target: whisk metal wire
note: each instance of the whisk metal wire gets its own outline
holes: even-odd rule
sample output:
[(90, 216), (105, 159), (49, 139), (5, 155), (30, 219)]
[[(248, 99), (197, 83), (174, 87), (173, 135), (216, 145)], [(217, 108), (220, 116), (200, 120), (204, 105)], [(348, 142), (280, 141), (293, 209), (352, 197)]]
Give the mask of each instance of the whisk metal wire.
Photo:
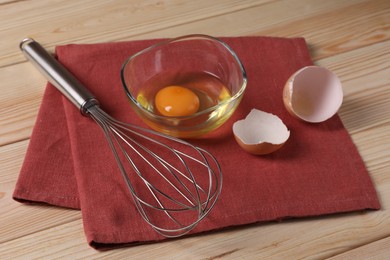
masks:
[[(141, 215), (156, 231), (165, 236), (169, 237), (173, 237), (187, 233), (206, 216), (213, 207), (219, 195), (221, 187), (221, 169), (216, 159), (208, 152), (185, 141), (158, 132), (122, 122), (115, 119), (96, 106), (92, 106), (88, 111), (92, 118), (100, 125), (104, 132), (119, 168), (132, 196), (136, 206)], [(174, 198), (157, 187), (143, 175), (133, 158), (129, 156), (128, 152), (121, 143), (125, 143), (128, 148), (137, 155), (139, 159), (143, 160), (163, 178), (167, 185), (171, 186), (189, 204), (186, 204)], [(123, 153), (125, 159), (132, 167), (137, 176), (140, 177), (155, 200), (158, 204), (151, 204), (139, 196), (134, 188), (120, 157), (118, 153)], [(178, 160), (182, 164), (184, 171), (176, 168), (157, 154), (132, 137), (137, 136), (164, 148), (169, 150)], [(153, 223), (148, 216), (146, 207), (161, 211), (170, 219), (177, 224), (177, 228), (171, 229), (164, 228)], [(206, 169), (210, 185), (204, 190), (197, 182), (191, 170), (186, 163), (187, 159), (194, 161)], [(192, 157), (187, 154), (175, 149), (148, 136), (147, 134), (151, 134), (166, 138), (173, 142), (177, 142), (190, 148), (195, 150), (199, 156), (199, 158)], [(197, 211), (198, 216), (197, 219), (189, 224), (183, 224), (172, 215), (171, 212), (186, 211), (188, 210)], [(150, 154), (166, 171), (170, 175), (178, 182), (180, 187), (184, 189), (184, 192), (178, 187), (173, 184), (161, 171), (144, 156), (142, 152)], [(172, 208), (166, 208), (160, 197), (162, 197), (174, 203), (178, 207)], [(207, 157), (211, 159), (217, 171), (213, 170)], [(201, 193), (206, 194), (205, 199), (201, 199)], [(187, 187), (191, 184), (192, 188)]]
[(110, 116), (99, 107), (99, 103), (90, 92), (41, 46), (32, 39), (28, 38), (21, 42), (20, 47), (25, 55), (46, 77), (60, 91), (75, 105), (79, 108), (82, 114), (90, 116), (102, 129), (124, 180), (136, 207), (142, 218), (157, 232), (166, 237), (178, 237), (190, 232), (199, 222), (207, 216), (214, 206), (221, 192), (222, 186), (222, 172), (219, 164), (215, 157), (205, 150), (181, 139), (131, 124), (122, 122)]

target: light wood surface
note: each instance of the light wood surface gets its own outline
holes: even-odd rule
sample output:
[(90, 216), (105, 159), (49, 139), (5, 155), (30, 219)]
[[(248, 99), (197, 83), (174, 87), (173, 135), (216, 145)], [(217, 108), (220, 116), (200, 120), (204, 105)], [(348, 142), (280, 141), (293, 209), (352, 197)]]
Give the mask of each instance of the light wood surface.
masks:
[[(98, 1), (94, 0), (32, 0), (28, 1), (0, 0), (0, 239), (0, 259), (51, 259), (58, 258), (81, 259), (95, 258), (120, 259), (321, 259), (390, 259), (390, 43), (390, 0), (199, 0), (195, 1), (161, 0)], [(345, 98), (339, 114), (358, 148), (374, 182), (383, 208), (378, 211), (352, 213), (247, 226), (231, 230), (160, 243), (100, 252), (88, 247), (83, 231), (81, 215), (79, 211), (47, 206), (33, 206), (23, 205), (12, 200), (12, 194), (26, 150), (42, 97), (45, 81), (42, 76), (31, 68), (18, 49), (19, 42), (26, 36), (34, 37), (51, 50), (58, 44), (71, 43), (89, 43), (178, 36), (191, 33), (202, 33), (217, 36), (239, 36), (254, 35), (287, 37), (304, 36), (310, 47), (312, 57), (316, 64), (330, 68), (342, 79)]]

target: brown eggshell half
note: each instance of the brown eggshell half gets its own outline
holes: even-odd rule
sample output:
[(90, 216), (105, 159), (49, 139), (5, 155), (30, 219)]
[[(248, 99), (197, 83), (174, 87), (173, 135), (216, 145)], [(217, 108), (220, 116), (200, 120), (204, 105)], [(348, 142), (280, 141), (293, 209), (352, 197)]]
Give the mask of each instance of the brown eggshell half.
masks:
[(283, 102), (288, 112), (295, 117), (307, 122), (316, 123), (325, 121), (338, 112), (343, 100), (343, 94), (341, 82), (335, 74), (329, 70), (325, 68), (317, 66), (307, 66), (297, 71), (289, 78), (284, 87), (283, 94)]
[(288, 129), (278, 117), (272, 114), (262, 111), (256, 109), (252, 109), (245, 119), (237, 121), (233, 125), (233, 130), (234, 136), (239, 146), (247, 152), (256, 155), (265, 155), (276, 151), (282, 147), (289, 137), (290, 133)]

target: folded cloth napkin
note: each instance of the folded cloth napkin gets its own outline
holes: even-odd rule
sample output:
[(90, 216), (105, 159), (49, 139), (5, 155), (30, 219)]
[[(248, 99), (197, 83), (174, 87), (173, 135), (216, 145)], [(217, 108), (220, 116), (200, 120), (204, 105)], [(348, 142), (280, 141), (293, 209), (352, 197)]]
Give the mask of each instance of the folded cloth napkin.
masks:
[[(246, 68), (249, 82), (243, 100), (234, 114), (223, 126), (199, 140), (191, 141), (212, 153), (218, 160), (222, 168), (224, 179), (222, 194), (214, 209), (191, 233), (197, 233), (245, 224), (295, 217), (304, 217), (343, 212), (380, 208), (376, 192), (363, 162), (348, 133), (337, 115), (324, 123), (308, 124), (294, 118), (285, 110), (282, 99), (282, 89), (289, 76), (302, 67), (312, 64), (305, 40), (301, 38), (290, 39), (263, 37), (221, 38), (234, 49)], [(90, 245), (96, 248), (106, 248), (111, 246), (165, 240), (142, 220), (134, 205), (101, 130), (90, 118), (84, 116), (52, 86), (48, 84), (14, 193), (15, 200), (26, 202), (41, 202), (64, 207), (81, 209), (86, 237)], [(154, 40), (97, 44), (57, 46), (56, 56), (99, 100), (103, 109), (117, 119), (145, 126), (132, 110), (122, 88), (119, 75), (122, 63), (131, 55), (159, 41)], [(291, 131), (290, 139), (278, 152), (265, 156), (256, 156), (248, 154), (239, 147), (233, 138), (232, 125), (236, 120), (243, 119), (253, 107), (258, 109), (278, 115)]]

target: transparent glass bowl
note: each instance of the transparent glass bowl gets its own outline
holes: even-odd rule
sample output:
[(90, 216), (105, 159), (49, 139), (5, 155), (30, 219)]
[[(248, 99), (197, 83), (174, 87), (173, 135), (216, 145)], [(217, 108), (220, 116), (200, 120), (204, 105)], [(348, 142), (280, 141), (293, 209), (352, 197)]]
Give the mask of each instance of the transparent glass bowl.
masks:
[[(161, 42), (143, 50), (128, 58), (122, 66), (121, 79), (126, 93), (136, 113), (152, 128), (163, 133), (182, 138), (192, 138), (205, 134), (219, 127), (230, 117), (237, 107), (244, 93), (247, 83), (246, 72), (238, 57), (228, 45), (219, 39), (205, 35), (188, 35)], [(187, 116), (164, 116), (154, 110), (153, 97), (158, 89), (170, 85), (184, 86), (188, 83), (191, 88), (203, 88), (207, 87), (207, 91), (213, 95), (223, 97), (213, 105)], [(211, 83), (219, 82), (215, 86)]]

